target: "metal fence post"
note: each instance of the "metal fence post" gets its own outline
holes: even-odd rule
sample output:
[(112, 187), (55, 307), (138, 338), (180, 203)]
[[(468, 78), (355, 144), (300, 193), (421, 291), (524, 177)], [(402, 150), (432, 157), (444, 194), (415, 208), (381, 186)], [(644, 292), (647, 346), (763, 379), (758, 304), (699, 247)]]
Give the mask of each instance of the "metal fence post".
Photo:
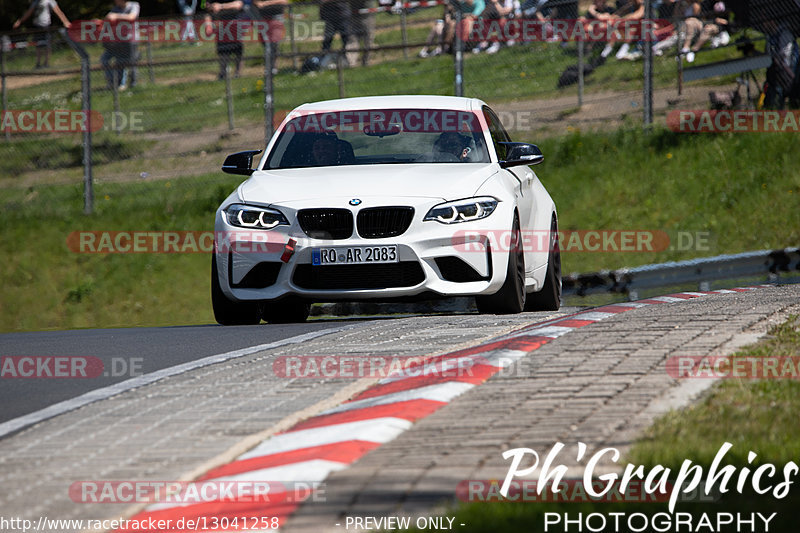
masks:
[(295, 72), (298, 68), (297, 61), (297, 52), (298, 54), (297, 45), (295, 38), (294, 15), (292, 3), (289, 3), (288, 8), (288, 25), (290, 44), (290, 48), (292, 56), (292, 67)]
[(584, 94), (584, 41), (581, 39), (579, 39), (577, 44), (578, 48), (578, 107), (581, 108), (583, 104)]
[(463, 19), (461, 9), (456, 6), (456, 21), (455, 40), (454, 44), (455, 48), (454, 58), (455, 76), (455, 96), (459, 97), (463, 97), (463, 45), (461, 33), (462, 19)]
[[(7, 89), (6, 78), (6, 41), (4, 40), (0, 45), (0, 76), (2, 88), (2, 110), (4, 114), (8, 109)], [(10, 142), (10, 131), (6, 129), (5, 132), (5, 138), (7, 142)]]
[(268, 30), (264, 44), (264, 105), (265, 127), (265, 146), (268, 144), (273, 134), (274, 107), (273, 92), (273, 73), (272, 48), (271, 33)]
[(119, 119), (121, 115), (120, 109), (119, 94), (119, 85), (120, 81), (118, 78), (118, 70), (115, 68), (113, 72), (113, 117), (114, 129), (115, 133), (119, 134), (120, 132)]
[(344, 49), (337, 52), (336, 63), (338, 82), (339, 98), (345, 98), (344, 75), (344, 62), (346, 58)]
[(224, 70), (225, 87), (226, 95), (227, 110), (228, 120), (228, 124), (229, 130), (233, 130), (235, 126), (234, 125), (234, 112), (232, 92), (232, 86), (230, 76), (230, 66), (226, 63)]
[(684, 19), (680, 19), (680, 25), (677, 30), (678, 40), (676, 48), (677, 78), (677, 85), (678, 97), (682, 96), (683, 84), (683, 63), (681, 51), (683, 44), (685, 41), (685, 24)]
[(401, 22), (401, 36), (403, 48), (403, 55), (404, 59), (408, 59), (408, 51), (407, 18), (406, 8), (405, 4), (402, 4), (400, 12)]
[(645, 27), (650, 34), (642, 36), (644, 44), (643, 65), (643, 72), (644, 76), (643, 85), (643, 115), (644, 128), (647, 130), (651, 128), (653, 121), (653, 69), (652, 32), (650, 29), (649, 23), (652, 19), (652, 3), (646, 0), (645, 7), (644, 20), (648, 22)]
[(155, 76), (152, 55), (152, 44), (149, 38), (146, 44), (146, 53), (149, 75), (149, 80), (151, 84), (155, 84)]
[(83, 135), (84, 192), (84, 213), (88, 215), (92, 213), (94, 200), (92, 169), (92, 123), (90, 71), (90, 59), (88, 54), (82, 46), (72, 40), (69, 36), (66, 29), (63, 28), (58, 31), (68, 44), (78, 55), (81, 61), (82, 111), (85, 118), (85, 125)]

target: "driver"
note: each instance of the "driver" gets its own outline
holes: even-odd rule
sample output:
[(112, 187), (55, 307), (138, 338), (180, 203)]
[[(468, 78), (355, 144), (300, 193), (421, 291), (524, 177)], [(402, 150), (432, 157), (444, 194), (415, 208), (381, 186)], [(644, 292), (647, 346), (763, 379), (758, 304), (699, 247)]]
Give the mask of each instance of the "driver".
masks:
[(339, 147), (338, 140), (335, 135), (324, 135), (315, 140), (312, 146), (312, 153), (315, 164), (322, 166), (331, 166), (339, 164)]
[(469, 145), (471, 141), (470, 137), (454, 132), (443, 132), (434, 143), (434, 155), (439, 154), (449, 154), (455, 157), (458, 162), (467, 162), (471, 149)]

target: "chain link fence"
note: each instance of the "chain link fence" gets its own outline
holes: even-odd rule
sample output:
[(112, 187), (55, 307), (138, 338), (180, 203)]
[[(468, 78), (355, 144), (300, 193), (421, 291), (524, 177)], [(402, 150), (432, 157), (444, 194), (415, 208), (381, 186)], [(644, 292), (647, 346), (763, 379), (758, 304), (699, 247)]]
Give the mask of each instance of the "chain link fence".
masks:
[[(204, 13), (163, 20), (139, 19), (146, 29), (135, 46), (102, 35), (102, 23), (74, 20), (69, 32), (13, 32), (2, 36), (3, 141), (0, 150), (0, 185), (4, 215), (36, 202), (53, 209), (93, 211), (100, 205), (132, 205), (143, 190), (162, 190), (153, 183), (179, 183), (198, 191), (220, 183), (218, 170), (225, 153), (260, 147), (286, 112), (301, 103), (343, 97), (392, 94), (460, 94), (482, 98), (498, 109), (502, 122), (522, 140), (535, 141), (538, 136), (563, 132), (566, 126), (587, 128), (666, 121), (671, 110), (709, 108), (709, 92), (718, 92), (716, 105), (733, 107), (786, 106), (796, 99), (798, 7), (796, 0), (771, 0), (620, 2), (620, 6), (605, 2), (488, 0), (480, 16), (472, 16), (477, 6), (439, 0), (382, 5), (372, 2), (335, 0), (337, 8), (325, 11), (316, 3), (292, 3), (274, 12), (264, 32), (252, 25), (259, 15), (248, 11), (226, 19), (215, 14), (208, 32)], [(235, 39), (220, 39), (221, 26), (212, 25), (227, 20), (250, 29)], [(50, 47), (48, 68), (34, 68), (39, 47)]]

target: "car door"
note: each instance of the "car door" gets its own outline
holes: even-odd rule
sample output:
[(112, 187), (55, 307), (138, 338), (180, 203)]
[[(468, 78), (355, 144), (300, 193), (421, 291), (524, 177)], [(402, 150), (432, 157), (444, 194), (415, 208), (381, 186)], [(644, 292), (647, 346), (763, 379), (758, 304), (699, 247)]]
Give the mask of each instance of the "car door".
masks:
[[(522, 165), (500, 170), (505, 172), (512, 178), (515, 185), (515, 195), (517, 202), (520, 220), (520, 227), (523, 233), (534, 228), (535, 205), (533, 184), (535, 179), (535, 175), (529, 166)], [(483, 113), (487, 123), (491, 138), (499, 160), (504, 160), (506, 156), (506, 147), (500, 142), (511, 142), (510, 137), (497, 116), (488, 106), (483, 106)], [(525, 246), (525, 266), (526, 272), (532, 272), (536, 266), (533, 246)], [(530, 241), (526, 238), (524, 242), (536, 243), (535, 239)]]

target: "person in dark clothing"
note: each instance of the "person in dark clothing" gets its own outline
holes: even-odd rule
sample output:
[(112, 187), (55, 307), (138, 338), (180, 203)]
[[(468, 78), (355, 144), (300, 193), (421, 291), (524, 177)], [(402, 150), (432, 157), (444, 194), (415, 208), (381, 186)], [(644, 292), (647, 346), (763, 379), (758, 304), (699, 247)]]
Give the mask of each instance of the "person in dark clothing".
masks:
[(347, 0), (321, 0), (320, 7), (320, 17), (325, 23), (324, 35), (322, 45), (322, 51), (327, 54), (330, 50), (336, 33), (340, 35), (342, 42), (342, 48), (346, 47), (352, 35), (350, 6)]
[[(269, 27), (267, 38), (269, 38), (271, 43), (271, 57), (273, 68), (273, 73), (277, 73), (276, 65), (281, 34), (284, 11), (288, 4), (288, 0), (255, 0), (253, 4), (261, 18), (268, 23)], [(259, 36), (260, 41), (263, 38)]]
[[(232, 41), (224, 39), (220, 40), (218, 36), (216, 46), (219, 62), (219, 70), (218, 79), (224, 79), (228, 66), (232, 61), (235, 71), (235, 77), (239, 77), (241, 69), (241, 65), (243, 52), (243, 44), (239, 41)], [(244, 3), (240, 0), (236, 0), (228, 2), (212, 1), (207, 4), (206, 22), (229, 23), (239, 20), (243, 17), (243, 13)], [(236, 35), (236, 31), (230, 33)]]
[[(371, 7), (372, 2), (368, 0), (349, 0), (351, 12), (351, 28), (352, 36), (348, 48), (352, 49), (360, 47), (365, 50), (361, 56), (361, 64), (364, 66), (368, 65), (369, 59), (369, 50), (373, 45), (375, 29), (375, 13), (360, 13), (361, 10)], [(348, 53), (349, 57), (348, 60), (351, 65), (355, 64), (356, 58), (355, 53)]]

